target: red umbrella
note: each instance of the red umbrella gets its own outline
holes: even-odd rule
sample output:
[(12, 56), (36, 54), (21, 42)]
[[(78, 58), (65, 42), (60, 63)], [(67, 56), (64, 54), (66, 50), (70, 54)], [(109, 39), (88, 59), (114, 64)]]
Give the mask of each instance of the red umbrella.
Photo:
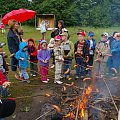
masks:
[(14, 10), (6, 14), (2, 19), (3, 24), (8, 24), (8, 22), (10, 19), (14, 19), (19, 22), (23, 22), (28, 20), (34, 17), (35, 13), (35, 11), (24, 9), (20, 9), (18, 10)]

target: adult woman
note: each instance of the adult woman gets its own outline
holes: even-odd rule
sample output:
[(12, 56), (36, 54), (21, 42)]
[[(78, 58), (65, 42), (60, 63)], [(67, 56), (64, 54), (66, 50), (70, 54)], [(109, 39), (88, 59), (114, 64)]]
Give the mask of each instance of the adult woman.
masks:
[(14, 56), (19, 49), (19, 44), (21, 40), (20, 34), (18, 33), (19, 23), (15, 20), (9, 20), (8, 24), (10, 29), (9, 30), (7, 38), (8, 42), (8, 47), (11, 54), (10, 57), (11, 55), (11, 69), (16, 79), (19, 79), (19, 77), (17, 73), (18, 60), (14, 57), (16, 56)]

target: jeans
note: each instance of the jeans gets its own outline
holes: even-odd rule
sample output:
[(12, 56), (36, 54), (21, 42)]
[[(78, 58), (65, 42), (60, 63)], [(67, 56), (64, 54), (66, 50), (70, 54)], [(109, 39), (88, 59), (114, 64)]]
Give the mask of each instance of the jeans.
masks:
[(11, 70), (13, 71), (17, 71), (18, 64), (18, 60), (13, 56), (11, 59)]
[(85, 63), (84, 63), (82, 58), (75, 58), (77, 66), (76, 71), (76, 76), (81, 76), (79, 75), (84, 76), (85, 74), (85, 68), (84, 67), (86, 66)]
[[(68, 67), (71, 71), (72, 63), (72, 59), (64, 59), (64, 72), (67, 71)], [(69, 76), (68, 77), (71, 75), (70, 74), (70, 70), (66, 75), (65, 73), (65, 77)]]
[(29, 76), (26, 70), (26, 68), (21, 68), (20, 66), (20, 77), (23, 77), (25, 80), (29, 79)]

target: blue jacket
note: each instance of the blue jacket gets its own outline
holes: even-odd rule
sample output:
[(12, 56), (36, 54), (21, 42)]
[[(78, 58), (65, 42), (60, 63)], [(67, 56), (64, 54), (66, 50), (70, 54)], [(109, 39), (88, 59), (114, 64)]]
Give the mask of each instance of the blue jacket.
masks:
[[(91, 50), (93, 50), (94, 53), (96, 47), (96, 43), (95, 39), (92, 39), (93, 43), (93, 47), (92, 45)], [(86, 42), (87, 42), (89, 47), (90, 47), (90, 40), (87, 39)]]
[(110, 48), (112, 56), (110, 58), (109, 56), (108, 63), (107, 64), (109, 68), (113, 68), (112, 67), (116, 69), (118, 71), (120, 68), (120, 40), (116, 41), (118, 40), (114, 40), (111, 45), (111, 50)]
[[(28, 58), (29, 60), (28, 52), (27, 51), (23, 51), (24, 47), (28, 46), (27, 45), (27, 43), (25, 42), (21, 42), (19, 46), (19, 50), (16, 54), (15, 56), (17, 60), (18, 58), (19, 62), (19, 67), (24, 68), (26, 69), (28, 66)], [(20, 60), (20, 58), (24, 58), (24, 60)]]

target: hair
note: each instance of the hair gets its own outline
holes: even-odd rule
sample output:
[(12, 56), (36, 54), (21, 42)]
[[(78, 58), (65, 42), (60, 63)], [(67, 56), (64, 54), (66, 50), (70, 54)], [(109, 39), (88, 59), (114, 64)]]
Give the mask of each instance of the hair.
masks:
[[(13, 29), (14, 26), (17, 21), (13, 19), (11, 20), (9, 20), (8, 23), (10, 29)], [(18, 24), (19, 24), (19, 23), (18, 22)]]

